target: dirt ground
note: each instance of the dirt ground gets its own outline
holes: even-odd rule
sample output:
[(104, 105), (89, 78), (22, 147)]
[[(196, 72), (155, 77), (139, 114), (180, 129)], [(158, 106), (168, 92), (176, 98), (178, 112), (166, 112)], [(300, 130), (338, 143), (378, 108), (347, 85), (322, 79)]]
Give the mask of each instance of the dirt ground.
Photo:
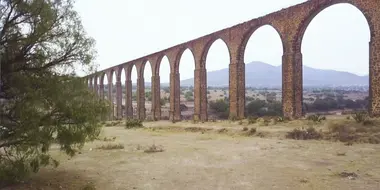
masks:
[[(155, 122), (143, 124), (150, 129), (134, 129), (126, 130), (123, 126), (105, 127), (99, 140), (86, 144), (81, 153), (73, 158), (69, 158), (58, 152), (57, 148), (52, 150), (55, 157), (61, 160), (61, 164), (57, 169), (48, 168), (44, 169), (23, 184), (5, 189), (28, 189), (33, 190), (42, 189), (46, 190), (59, 189), (99, 189), (103, 190), (146, 189), (178, 189), (182, 190), (193, 189), (201, 190), (212, 189), (248, 189), (288, 189), (293, 190), (304, 189), (343, 190), (357, 189), (370, 190), (380, 189), (380, 146), (368, 144), (354, 144), (346, 147), (343, 143), (326, 141), (302, 141), (290, 140), (283, 138), (284, 131), (289, 131), (289, 126), (276, 125), (272, 126), (257, 126), (257, 131), (264, 133), (265, 137), (237, 135), (244, 128), (237, 123), (222, 122), (198, 124), (187, 122), (173, 124), (168, 122)], [(171, 129), (198, 127), (214, 129), (219, 132), (185, 131)], [(96, 148), (102, 145), (113, 144), (123, 144), (125, 149), (104, 150)], [(153, 144), (163, 148), (164, 152), (148, 153), (143, 152)], [(101, 139), (105, 137), (111, 139), (116, 137), (112, 143)], [(231, 133), (219, 133), (221, 131), (231, 131)]]

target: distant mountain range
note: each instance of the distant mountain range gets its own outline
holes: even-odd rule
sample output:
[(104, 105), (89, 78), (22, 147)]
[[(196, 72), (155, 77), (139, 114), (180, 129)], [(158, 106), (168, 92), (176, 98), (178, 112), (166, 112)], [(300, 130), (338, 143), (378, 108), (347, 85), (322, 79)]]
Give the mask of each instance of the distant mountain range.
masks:
[[(307, 66), (303, 66), (303, 82), (304, 86), (340, 86), (369, 85), (369, 76), (359, 76), (353, 73), (331, 70), (316, 69)], [(254, 61), (245, 65), (245, 72), (246, 86), (255, 87), (277, 87), (281, 86), (282, 76), (281, 77), (282, 70), (282, 66), (274, 66), (266, 63)], [(211, 71), (207, 73), (207, 86), (228, 86), (229, 82), (229, 72), (228, 67), (224, 69), (215, 71)], [(194, 85), (194, 80), (193, 78), (180, 81), (182, 86), (190, 86)]]

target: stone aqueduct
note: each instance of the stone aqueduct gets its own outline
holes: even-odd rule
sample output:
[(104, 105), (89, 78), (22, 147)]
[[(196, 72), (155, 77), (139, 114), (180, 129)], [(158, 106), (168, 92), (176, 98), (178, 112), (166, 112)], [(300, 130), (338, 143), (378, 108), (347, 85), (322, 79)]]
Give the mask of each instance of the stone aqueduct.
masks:
[[(152, 70), (151, 82), (152, 86), (152, 117), (159, 120), (161, 115), (160, 96), (160, 80), (159, 71), (161, 60), (166, 55), (170, 64), (170, 120), (180, 120), (181, 116), (180, 109), (180, 81), (179, 64), (182, 53), (187, 49), (191, 51), (195, 59), (194, 82), (194, 120), (207, 120), (207, 79), (205, 63), (208, 51), (213, 42), (221, 38), (226, 44), (230, 53), (229, 76), (229, 98), (230, 116), (244, 119), (245, 97), (245, 65), (243, 61), (245, 47), (250, 36), (261, 26), (270, 25), (278, 32), (282, 41), (283, 50), (282, 63), (282, 108), (285, 117), (296, 118), (302, 116), (303, 87), (302, 76), (302, 61), (301, 44), (304, 33), (311, 20), (321, 11), (330, 6), (341, 3), (348, 3), (354, 6), (362, 12), (368, 23), (371, 35), (369, 46), (369, 85), (370, 89), (369, 96), (370, 102), (369, 111), (372, 116), (380, 116), (380, 0), (310, 0), (303, 3), (230, 27), (169, 48), (104, 70), (85, 77), (90, 88), (104, 98), (104, 77), (108, 78), (111, 90), (108, 90), (108, 100), (112, 97), (113, 74), (116, 74), (116, 118), (122, 118), (122, 98), (126, 99), (126, 117), (133, 117), (131, 71), (134, 64), (137, 69), (137, 116), (140, 120), (145, 118), (144, 68), (149, 60)], [(124, 69), (126, 79), (125, 83), (126, 95), (122, 97), (121, 73)], [(100, 77), (100, 84), (96, 83)], [(111, 116), (115, 115), (112, 110)]]

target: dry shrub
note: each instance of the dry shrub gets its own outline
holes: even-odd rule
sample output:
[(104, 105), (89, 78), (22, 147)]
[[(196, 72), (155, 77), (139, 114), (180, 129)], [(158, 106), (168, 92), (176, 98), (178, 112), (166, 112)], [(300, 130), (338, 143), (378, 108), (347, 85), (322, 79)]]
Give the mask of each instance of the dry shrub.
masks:
[(316, 128), (310, 127), (306, 129), (306, 130), (302, 128), (303, 129), (295, 129), (287, 133), (286, 138), (298, 140), (309, 140), (313, 139), (317, 140), (322, 139), (323, 136), (321, 132), (316, 131), (315, 129)]
[(80, 189), (85, 190), (96, 190), (96, 188), (94, 184), (93, 183), (89, 183), (87, 184), (83, 187)]
[(108, 138), (107, 137), (101, 138), (98, 137), (96, 140), (98, 140), (106, 142), (111, 142), (116, 140), (116, 137)]
[(227, 133), (228, 131), (228, 129), (224, 128), (220, 129), (218, 129), (217, 132), (220, 133)]
[(248, 131), (248, 127), (245, 127), (241, 130), (244, 131)]
[(248, 119), (248, 124), (255, 124), (257, 122), (258, 118), (257, 116), (249, 116)]
[(146, 153), (153, 153), (162, 152), (164, 151), (163, 147), (159, 145), (160, 146), (157, 146), (154, 144), (148, 147), (148, 148), (143, 151)]
[(367, 120), (368, 119), (368, 115), (367, 112), (363, 111), (361, 111), (357, 112), (353, 113), (353, 114), (352, 116), (357, 123), (361, 123)]
[(198, 127), (186, 127), (184, 130), (188, 132), (204, 132), (212, 130), (213, 129)]
[(102, 145), (98, 147), (97, 148), (97, 149), (108, 150), (123, 149), (124, 149), (124, 145), (119, 143), (120, 144), (112, 144)]
[(375, 120), (370, 120), (368, 119), (364, 121), (360, 123), (359, 124), (357, 120), (353, 121), (346, 120), (344, 121), (331, 122), (328, 124), (329, 132), (328, 136), (330, 139), (337, 140), (343, 142), (348, 142), (352, 143), (355, 142), (375, 144), (380, 144), (380, 133), (379, 122)]
[(320, 114), (315, 114), (317, 115), (311, 115), (307, 116), (307, 117), (306, 119), (310, 121), (313, 121), (315, 123), (320, 123), (324, 120), (326, 120), (326, 117), (324, 116), (318, 115)]
[(125, 127), (126, 129), (139, 128), (143, 128), (143, 125), (141, 120), (135, 119), (127, 119), (126, 122)]
[(258, 124), (261, 126), (268, 126), (270, 124), (271, 120), (271, 118), (266, 116), (267, 117), (263, 117), (257, 120), (261, 123)]
[(257, 131), (256, 128), (252, 128), (248, 131), (247, 131), (246, 135), (249, 136), (254, 136), (252, 135), (256, 134)]

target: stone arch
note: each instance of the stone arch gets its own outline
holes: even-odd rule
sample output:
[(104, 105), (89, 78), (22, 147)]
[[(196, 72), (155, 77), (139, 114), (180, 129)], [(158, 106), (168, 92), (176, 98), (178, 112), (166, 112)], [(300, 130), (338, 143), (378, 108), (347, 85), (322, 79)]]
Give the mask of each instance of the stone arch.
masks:
[(209, 50), (214, 43), (215, 41), (220, 40), (225, 44), (228, 50), (230, 59), (230, 64), (232, 60), (231, 52), (231, 48), (230, 48), (228, 43), (226, 43), (226, 39), (225, 41), (222, 37), (220, 37), (217, 36), (210, 39), (206, 44), (202, 53), (201, 60), (199, 64), (199, 67), (203, 69), (207, 68), (206, 67), (206, 63), (207, 55), (209, 51)]
[(166, 54), (163, 54), (159, 56), (157, 60), (157, 64), (156, 62), (155, 67), (154, 69), (152, 64), (152, 76), (154, 71), (154, 74), (157, 76), (161, 75), (160, 74), (160, 68), (162, 63), (162, 59), (165, 57), (166, 57), (169, 63), (170, 70), (171, 72), (173, 68), (172, 67), (172, 62), (171, 64), (170, 60)]
[[(175, 72), (179, 72), (180, 63), (181, 59), (182, 58), (185, 51), (188, 50), (189, 50), (192, 55), (195, 65), (196, 64), (194, 50), (193, 52), (192, 48), (188, 47), (184, 47), (182, 48), (181, 48), (179, 52), (177, 54), (175, 60), (176, 60), (175, 64), (174, 62)], [(194, 66), (196, 67), (196, 65)]]
[(276, 26), (270, 23), (266, 23), (264, 24), (263, 24), (253, 27), (244, 34), (242, 43), (241, 44), (238, 51), (239, 52), (238, 59), (240, 60), (244, 60), (240, 63), (244, 63), (245, 50), (250, 39), (254, 34), (257, 30), (263, 27), (268, 26), (275, 30), (277, 34), (278, 34), (280, 38), (283, 51), (283, 55), (285, 52), (285, 47), (283, 34), (278, 29)]
[(296, 33), (293, 46), (293, 50), (296, 52), (301, 52), (302, 41), (306, 30), (313, 19), (320, 13), (324, 10), (335, 5), (340, 4), (348, 4), (354, 7), (361, 12), (366, 19), (368, 25), (370, 30), (370, 33), (371, 39), (374, 35), (374, 31), (375, 31), (373, 23), (373, 18), (368, 14), (366, 12), (364, 7), (358, 3), (357, 4), (358, 1), (337, 0), (333, 1), (329, 1), (316, 7), (312, 10), (310, 12), (306, 18), (302, 20), (299, 26), (296, 30)]

